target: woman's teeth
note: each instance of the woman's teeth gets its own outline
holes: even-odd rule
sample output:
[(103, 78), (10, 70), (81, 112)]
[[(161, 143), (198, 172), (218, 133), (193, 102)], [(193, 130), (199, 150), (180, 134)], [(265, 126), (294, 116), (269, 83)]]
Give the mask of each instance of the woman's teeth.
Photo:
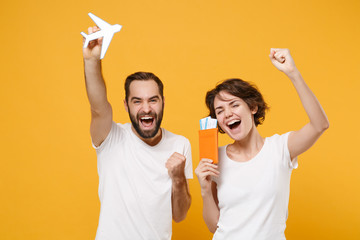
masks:
[(231, 130), (232, 129), (235, 127), (236, 127), (242, 122), (239, 120), (234, 120), (230, 122), (229, 121), (228, 126)]

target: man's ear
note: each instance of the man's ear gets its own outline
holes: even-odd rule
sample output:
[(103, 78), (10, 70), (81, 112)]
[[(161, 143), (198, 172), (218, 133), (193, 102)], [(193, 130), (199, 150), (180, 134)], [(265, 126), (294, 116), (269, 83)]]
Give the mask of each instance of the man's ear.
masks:
[(127, 113), (129, 113), (128, 109), (128, 105), (126, 100), (124, 100), (124, 106)]
[(258, 110), (258, 106), (256, 105), (251, 111), (252, 114), (256, 114)]

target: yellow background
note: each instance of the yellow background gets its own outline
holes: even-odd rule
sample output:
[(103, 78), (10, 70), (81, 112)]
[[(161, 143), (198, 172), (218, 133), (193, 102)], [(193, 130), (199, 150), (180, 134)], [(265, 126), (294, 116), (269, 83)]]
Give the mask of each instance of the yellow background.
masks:
[[(97, 194), (98, 180), (95, 151), (91, 147), (89, 131), (90, 115), (83, 78), (82, 45), (81, 31), (87, 31), (87, 27), (94, 24), (86, 13), (92, 12), (110, 23), (123, 25), (123, 29), (115, 35), (103, 62), (104, 76), (107, 82), (109, 99), (114, 109), (114, 119), (118, 122), (127, 122), (128, 118), (122, 103), (124, 96), (123, 83), (126, 76), (136, 71), (152, 71), (164, 81), (166, 102), (163, 127), (175, 133), (184, 135), (191, 141), (194, 169), (198, 162), (198, 120), (207, 114), (204, 99), (205, 93), (219, 81), (231, 77), (239, 77), (257, 84), (271, 108), (267, 115), (264, 125), (259, 127), (260, 134), (266, 136), (298, 129), (308, 121), (294, 88), (286, 77), (274, 68), (268, 58), (270, 47), (289, 48), (301, 73), (322, 104), (330, 121), (330, 128), (314, 146), (299, 158), (299, 168), (293, 172), (286, 235), (288, 239), (360, 239), (360, 171), (359, 141), (360, 65), (360, 1), (268, 0), (253, 1), (187, 0), (140, 1), (130, 0), (76, 1), (15, 0), (2, 2), (0, 10), (1, 34), (0, 44), (1, 48), (0, 66), (1, 70), (0, 105), (1, 132), (0, 217), (0, 239), (94, 239), (99, 215), (99, 202)], [(173, 228), (173, 239), (210, 239), (211, 235), (202, 221), (200, 188), (195, 176), (190, 182), (192, 204), (186, 220)], [(224, 135), (219, 139), (222, 146), (230, 141)]]

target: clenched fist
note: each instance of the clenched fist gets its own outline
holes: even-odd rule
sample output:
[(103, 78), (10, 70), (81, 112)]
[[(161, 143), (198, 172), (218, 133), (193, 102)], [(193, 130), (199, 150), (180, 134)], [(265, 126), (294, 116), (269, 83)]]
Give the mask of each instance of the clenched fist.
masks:
[(168, 173), (170, 177), (173, 181), (180, 181), (185, 179), (185, 175), (184, 171), (186, 159), (185, 156), (179, 153), (175, 152), (176, 153), (173, 153), (167, 161), (165, 165), (168, 170)]
[(297, 69), (288, 49), (271, 48), (269, 57), (273, 65), (279, 70), (283, 72), (287, 75), (289, 75), (297, 71)]

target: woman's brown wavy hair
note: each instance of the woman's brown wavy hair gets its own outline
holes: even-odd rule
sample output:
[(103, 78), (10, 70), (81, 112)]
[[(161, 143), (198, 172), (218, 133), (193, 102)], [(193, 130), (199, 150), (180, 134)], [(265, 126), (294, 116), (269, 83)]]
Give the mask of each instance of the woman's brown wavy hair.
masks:
[[(258, 107), (258, 111), (254, 114), (254, 118), (255, 126), (261, 125), (265, 119), (265, 113), (269, 108), (263, 98), (262, 94), (258, 90), (256, 86), (245, 81), (240, 79), (227, 79), (220, 83), (213, 89), (207, 92), (206, 97), (206, 104), (210, 112), (209, 114), (212, 118), (216, 118), (214, 106), (214, 100), (217, 95), (222, 91), (224, 91), (232, 95), (240, 98), (245, 101), (251, 110), (252, 110)], [(218, 126), (220, 134), (225, 132)]]

